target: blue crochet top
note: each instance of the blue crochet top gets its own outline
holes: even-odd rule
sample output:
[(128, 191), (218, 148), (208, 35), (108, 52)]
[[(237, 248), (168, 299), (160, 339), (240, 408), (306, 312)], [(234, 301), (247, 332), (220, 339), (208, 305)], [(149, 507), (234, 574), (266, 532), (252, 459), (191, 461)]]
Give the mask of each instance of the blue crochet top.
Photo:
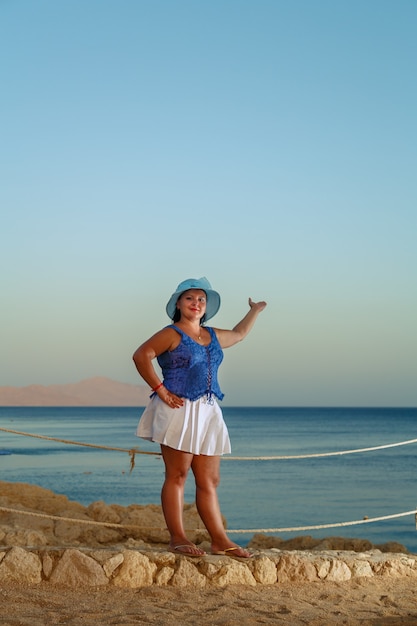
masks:
[(206, 395), (210, 401), (213, 395), (222, 400), (224, 396), (220, 389), (217, 377), (218, 368), (223, 359), (223, 352), (213, 328), (206, 327), (210, 334), (212, 340), (208, 346), (200, 345), (178, 327), (173, 324), (168, 327), (176, 330), (181, 336), (181, 342), (174, 350), (165, 352), (158, 356), (157, 360), (162, 370), (164, 386), (170, 391), (181, 397), (194, 401)]

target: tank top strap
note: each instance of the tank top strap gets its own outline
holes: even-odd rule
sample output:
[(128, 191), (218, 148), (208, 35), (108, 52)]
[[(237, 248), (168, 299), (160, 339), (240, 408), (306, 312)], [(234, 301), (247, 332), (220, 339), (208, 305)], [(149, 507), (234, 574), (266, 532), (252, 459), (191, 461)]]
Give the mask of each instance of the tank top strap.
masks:
[(171, 325), (166, 326), (166, 328), (171, 328), (175, 330), (183, 337), (186, 335), (181, 329), (174, 324), (169, 324)]

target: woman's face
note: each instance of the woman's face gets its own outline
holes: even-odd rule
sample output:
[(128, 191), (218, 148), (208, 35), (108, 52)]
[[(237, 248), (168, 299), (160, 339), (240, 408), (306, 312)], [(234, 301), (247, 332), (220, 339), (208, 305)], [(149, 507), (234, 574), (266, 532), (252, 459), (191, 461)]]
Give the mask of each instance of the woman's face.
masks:
[(181, 314), (181, 317), (185, 317), (189, 319), (201, 319), (205, 313), (206, 309), (206, 295), (203, 290), (195, 289), (191, 289), (184, 292), (179, 298), (176, 305)]

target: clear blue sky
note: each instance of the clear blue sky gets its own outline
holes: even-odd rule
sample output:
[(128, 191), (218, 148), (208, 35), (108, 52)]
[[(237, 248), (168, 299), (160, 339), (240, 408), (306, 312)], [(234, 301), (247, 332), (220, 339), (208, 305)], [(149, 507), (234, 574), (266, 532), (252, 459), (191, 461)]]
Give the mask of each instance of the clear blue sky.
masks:
[(106, 376), (129, 383), (141, 383), (130, 358), (137, 345), (168, 322), (164, 304), (182, 279), (206, 275), (222, 296), (222, 307), (212, 324), (230, 328), (246, 313), (248, 296), (269, 302), (246, 342), (226, 351), (220, 377), (228, 405), (417, 405), (417, 174), (417, 37), (417, 2), (413, 0), (174, 0), (0, 0), (0, 172), (1, 248), (0, 385), (72, 383), (92, 376)]

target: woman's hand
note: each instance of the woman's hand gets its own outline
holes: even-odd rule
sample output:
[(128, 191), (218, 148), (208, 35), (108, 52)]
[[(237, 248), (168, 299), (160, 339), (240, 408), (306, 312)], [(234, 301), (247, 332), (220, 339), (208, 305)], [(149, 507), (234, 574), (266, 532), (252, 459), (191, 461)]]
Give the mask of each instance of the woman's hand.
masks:
[(184, 403), (183, 399), (176, 395), (170, 392), (165, 386), (161, 386), (155, 393), (157, 394), (162, 401), (166, 403), (169, 407), (173, 408), (177, 408), (182, 407)]
[(265, 301), (255, 302), (249, 297), (249, 304), (250, 308), (255, 310), (259, 312), (263, 311), (267, 305), (267, 304)]
[(264, 310), (267, 305), (266, 301), (254, 302), (250, 297), (248, 301), (250, 308), (243, 319), (231, 330), (214, 329), (215, 331), (221, 347), (226, 348), (230, 347), (243, 340), (248, 334), (252, 328), (259, 313)]

